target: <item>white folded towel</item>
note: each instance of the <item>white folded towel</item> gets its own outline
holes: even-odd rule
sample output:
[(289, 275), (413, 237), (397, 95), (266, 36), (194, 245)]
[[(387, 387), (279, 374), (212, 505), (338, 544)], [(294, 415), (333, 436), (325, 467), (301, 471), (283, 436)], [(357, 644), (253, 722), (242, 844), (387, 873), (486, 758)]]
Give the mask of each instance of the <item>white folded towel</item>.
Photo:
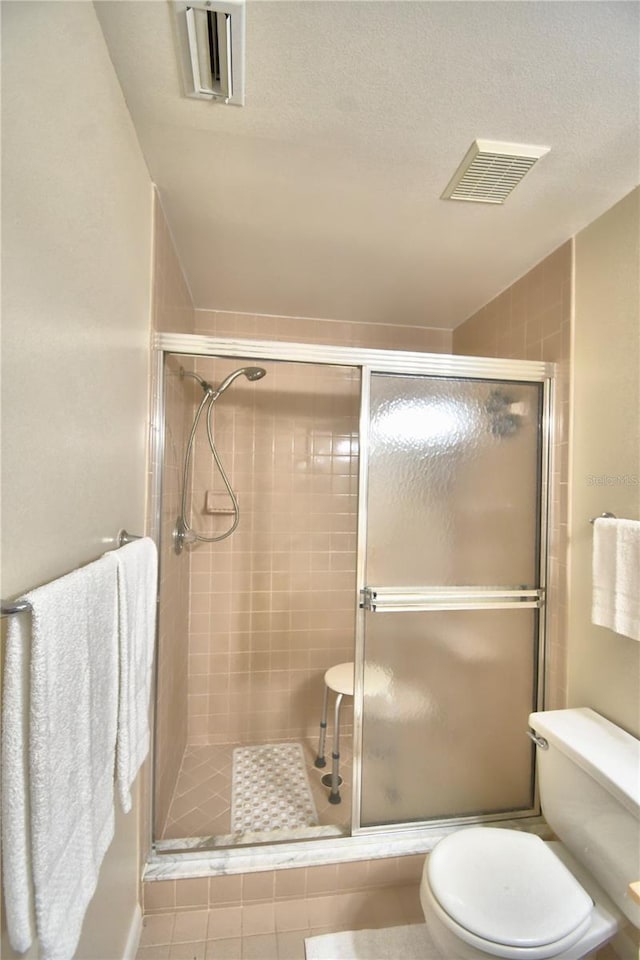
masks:
[(130, 790), (139, 769), (149, 750), (150, 741), (149, 712), (155, 635), (157, 584), (157, 552), (154, 540), (144, 538), (124, 546), (114, 553), (118, 567), (119, 631), (120, 665), (119, 702), (116, 764), (118, 792), (123, 810), (128, 813), (132, 805)]
[(640, 641), (640, 521), (609, 518), (597, 518), (594, 524), (593, 547), (593, 589), (592, 622)]
[[(117, 606), (117, 562), (111, 554), (25, 596), (33, 607), (31, 652), (29, 732), (29, 788), (24, 787), (25, 769), (4, 762), (5, 788), (14, 797), (28, 788), (30, 797), (30, 855), (35, 895), (36, 928), (42, 960), (71, 960), (78, 943), (86, 908), (95, 890), (101, 862), (114, 834), (113, 792), (118, 693)], [(5, 889), (12, 904), (10, 940), (21, 951), (29, 935), (29, 895), (24, 869), (18, 886), (5, 869)], [(25, 823), (22, 835), (6, 836), (11, 862), (28, 853), (28, 828)], [(12, 750), (17, 758), (28, 754), (18, 723), (3, 731), (3, 742), (17, 738)], [(7, 676), (5, 690), (14, 701), (22, 678), (13, 673)]]

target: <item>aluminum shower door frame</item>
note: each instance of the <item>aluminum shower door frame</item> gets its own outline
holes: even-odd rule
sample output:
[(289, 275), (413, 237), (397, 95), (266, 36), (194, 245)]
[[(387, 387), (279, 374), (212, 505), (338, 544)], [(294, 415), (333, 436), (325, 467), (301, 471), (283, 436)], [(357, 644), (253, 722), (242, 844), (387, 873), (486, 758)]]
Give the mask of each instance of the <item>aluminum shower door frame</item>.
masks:
[[(412, 588), (381, 591), (380, 609), (389, 611), (412, 610), (417, 611), (511, 609), (537, 608), (538, 613), (535, 658), (535, 710), (544, 710), (547, 684), (547, 605), (549, 550), (549, 532), (552, 526), (553, 501), (551, 495), (554, 441), (555, 364), (515, 360), (497, 361), (491, 358), (474, 358), (439, 355), (451, 363), (444, 372), (442, 363), (430, 364), (433, 355), (426, 355), (429, 359), (422, 370), (409, 372), (427, 376), (521, 383), (539, 383), (543, 386), (540, 432), (540, 459), (538, 588), (518, 590), (459, 587), (431, 587), (416, 596)], [(391, 369), (378, 362), (363, 365), (359, 435), (360, 439), (357, 578), (358, 604), (355, 657), (352, 817), (351, 831), (353, 836), (388, 836), (410, 829), (429, 829), (451, 825), (462, 826), (476, 823), (521, 820), (541, 815), (534, 755), (532, 775), (533, 806), (523, 810), (367, 826), (361, 825), (365, 640), (366, 612), (376, 608), (370, 602), (370, 587), (366, 578), (368, 511), (367, 493), (369, 468), (371, 379), (374, 374), (397, 373), (396, 365)]]
[[(159, 543), (161, 524), (162, 465), (164, 453), (164, 361), (166, 354), (289, 362), (356, 367), (361, 371), (359, 491), (357, 555), (357, 599), (364, 589), (367, 511), (366, 496), (369, 447), (369, 410), (371, 374), (384, 373), (539, 383), (543, 384), (541, 485), (540, 504), (539, 585), (544, 596), (548, 586), (549, 532), (553, 521), (551, 487), (555, 438), (555, 363), (375, 349), (158, 332), (152, 341), (156, 357), (155, 372), (154, 419), (151, 429), (151, 456), (156, 467), (152, 484), (154, 534)], [(364, 632), (364, 610), (357, 602), (355, 648), (354, 753), (351, 837), (278, 842), (265, 846), (204, 850), (197, 841), (169, 842), (161, 846), (167, 850), (153, 854), (144, 875), (149, 878), (167, 876), (167, 853), (173, 860), (183, 855), (193, 866), (174, 875), (200, 876), (206, 862), (206, 872), (217, 872), (215, 862), (220, 858), (220, 872), (246, 871), (248, 863), (259, 859), (265, 869), (265, 849), (273, 852), (269, 864), (290, 863), (294, 854), (298, 864), (322, 863), (335, 856), (336, 860), (359, 859), (363, 854), (358, 850), (385, 841), (386, 855), (431, 848), (433, 835), (441, 836), (457, 826), (473, 822), (536, 818), (539, 813), (538, 799), (531, 810), (477, 817), (469, 817), (367, 828), (360, 825)], [(548, 682), (546, 650), (546, 602), (542, 602), (538, 617), (537, 686), (535, 710), (543, 710)], [(150, 846), (153, 851), (154, 792), (152, 788), (152, 814), (150, 820)], [(153, 784), (156, 773), (155, 750), (152, 746)]]

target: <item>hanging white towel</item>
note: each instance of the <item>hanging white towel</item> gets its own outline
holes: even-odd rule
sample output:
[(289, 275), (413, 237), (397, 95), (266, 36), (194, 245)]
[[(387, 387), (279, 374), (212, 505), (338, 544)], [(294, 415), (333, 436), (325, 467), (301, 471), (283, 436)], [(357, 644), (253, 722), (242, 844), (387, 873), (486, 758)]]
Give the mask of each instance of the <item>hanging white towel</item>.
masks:
[[(114, 834), (113, 792), (118, 693), (117, 652), (117, 564), (114, 556), (107, 556), (25, 596), (33, 607), (30, 680), (29, 743), (30, 840), (36, 924), (41, 960), (71, 960), (75, 952), (87, 906), (95, 890), (101, 862)], [(24, 770), (4, 764), (5, 790), (14, 791), (13, 778), (24, 778)], [(14, 915), (28, 916), (27, 889), (14, 890), (22, 900)], [(13, 844), (26, 852), (29, 837), (8, 837), (10, 852)], [(21, 742), (16, 752), (26, 755), (26, 746)], [(12, 886), (12, 878), (5, 875), (5, 882)]]
[(30, 646), (31, 638), (29, 613), (21, 613), (10, 618), (7, 631), (4, 676), (2, 730), (2, 867), (7, 929), (11, 943), (18, 952), (26, 951), (35, 938), (34, 901), (31, 862), (31, 846), (28, 741)]
[(593, 547), (593, 589), (592, 622), (634, 639), (640, 640), (640, 521), (609, 518), (597, 518), (594, 524)]
[(157, 585), (157, 552), (154, 540), (144, 538), (124, 546), (114, 553), (118, 567), (119, 633), (120, 665), (117, 758), (116, 764), (118, 792), (123, 810), (128, 813), (132, 805), (130, 790), (139, 769), (149, 750), (150, 741), (149, 712), (155, 632)]
[(617, 529), (612, 520), (599, 518), (594, 521), (592, 552), (592, 622), (597, 625), (605, 626), (614, 629), (615, 609), (614, 601), (615, 595), (616, 555)]
[(616, 583), (615, 588), (616, 602), (615, 630), (621, 634), (640, 641), (640, 521), (622, 520), (614, 521), (617, 525), (616, 560)]

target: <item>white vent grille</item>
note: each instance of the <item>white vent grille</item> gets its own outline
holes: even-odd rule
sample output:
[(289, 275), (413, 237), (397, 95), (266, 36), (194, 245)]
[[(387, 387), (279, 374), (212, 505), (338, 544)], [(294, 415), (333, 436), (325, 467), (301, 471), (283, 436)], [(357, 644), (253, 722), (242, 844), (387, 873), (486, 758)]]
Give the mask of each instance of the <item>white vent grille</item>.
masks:
[(462, 162), (442, 195), (442, 199), (460, 200), (483, 203), (502, 204), (539, 158), (549, 152), (549, 147), (480, 140), (475, 140), (467, 152)]
[(178, 41), (186, 96), (239, 105), (244, 105), (244, 0), (177, 0), (176, 4)]

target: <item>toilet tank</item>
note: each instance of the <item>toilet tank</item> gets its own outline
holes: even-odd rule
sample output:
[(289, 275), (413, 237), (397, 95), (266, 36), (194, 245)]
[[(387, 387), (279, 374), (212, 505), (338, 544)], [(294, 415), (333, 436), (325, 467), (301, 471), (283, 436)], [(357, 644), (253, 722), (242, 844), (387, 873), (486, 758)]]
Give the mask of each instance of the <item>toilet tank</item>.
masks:
[(640, 741), (590, 709), (578, 708), (530, 714), (529, 722), (533, 730), (548, 742), (548, 749), (536, 748), (541, 805), (545, 818), (557, 836), (578, 861), (583, 864), (632, 923), (640, 929), (640, 906), (629, 897), (628, 884), (640, 879)]

